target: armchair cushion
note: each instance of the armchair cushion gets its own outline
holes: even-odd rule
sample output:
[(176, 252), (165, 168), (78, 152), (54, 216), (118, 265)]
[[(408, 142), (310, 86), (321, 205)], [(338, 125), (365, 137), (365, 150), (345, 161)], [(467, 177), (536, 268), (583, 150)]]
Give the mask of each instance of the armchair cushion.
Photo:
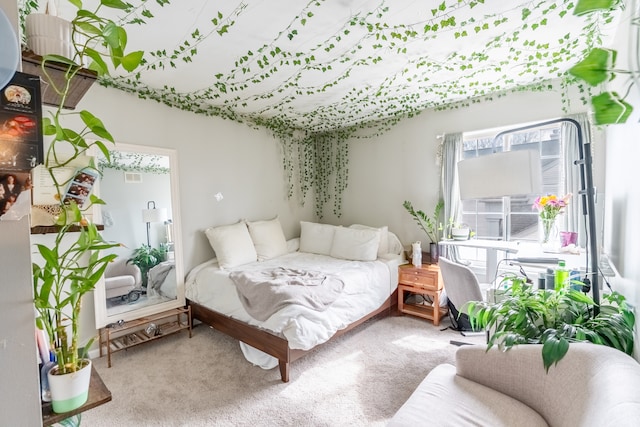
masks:
[(444, 426), (458, 426), (469, 425), (503, 427), (513, 426), (526, 427), (548, 426), (544, 419), (531, 408), (513, 398), (487, 387), (456, 375), (456, 368), (448, 364), (443, 364), (434, 368), (393, 418), (387, 426), (416, 426), (421, 425)]
[(572, 343), (566, 356), (546, 372), (542, 362), (541, 345), (519, 345), (505, 352), (495, 347), (487, 351), (485, 346), (461, 346), (456, 353), (456, 366), (441, 365), (433, 369), (391, 420), (390, 426), (431, 425), (457, 426), (462, 425), (513, 426), (534, 425), (600, 427), (637, 426), (640, 418), (640, 364), (631, 357), (614, 348), (588, 343)]

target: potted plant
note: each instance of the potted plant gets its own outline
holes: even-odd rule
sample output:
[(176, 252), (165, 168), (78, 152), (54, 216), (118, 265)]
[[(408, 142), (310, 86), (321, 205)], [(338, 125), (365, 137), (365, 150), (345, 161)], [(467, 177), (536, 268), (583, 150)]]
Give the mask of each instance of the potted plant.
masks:
[(518, 344), (542, 344), (542, 357), (545, 369), (561, 360), (568, 351), (570, 343), (586, 341), (616, 348), (630, 355), (634, 347), (634, 331), (635, 317), (633, 311), (627, 304), (624, 296), (616, 292), (603, 295), (598, 314), (594, 315), (594, 301), (587, 294), (575, 289), (584, 285), (579, 281), (572, 281), (570, 286), (560, 287), (555, 290), (535, 288), (519, 275), (507, 274), (500, 283), (507, 288), (497, 292), (496, 303), (480, 302), (472, 302), (467, 305), (466, 311), (474, 328), (485, 328), (489, 331), (488, 348), (497, 345), (505, 351)]
[[(82, 298), (86, 293), (92, 291), (102, 276), (108, 263), (115, 259), (115, 254), (100, 255), (100, 251), (117, 246), (102, 239), (95, 224), (83, 221), (82, 212), (75, 203), (65, 207), (63, 217), (72, 214), (72, 219), (66, 223), (62, 222), (52, 247), (41, 244), (36, 245), (38, 252), (44, 261), (40, 266), (36, 261), (32, 265), (33, 271), (34, 301), (38, 316), (36, 321), (39, 328), (45, 330), (50, 342), (50, 351), (56, 364), (49, 372), (49, 384), (51, 388), (53, 409), (57, 412), (65, 412), (80, 406), (86, 401), (90, 375), (90, 362), (85, 357), (86, 350), (92, 345), (92, 339), (81, 349), (78, 342), (79, 320)], [(76, 395), (68, 395), (63, 389), (59, 392), (57, 387), (61, 381), (60, 377), (70, 373), (68, 381), (76, 380), (81, 383), (81, 391)], [(72, 227), (78, 228), (78, 238), (68, 246), (63, 240)], [(58, 400), (58, 392), (65, 397)]]
[(127, 261), (127, 263), (135, 265), (140, 269), (142, 277), (142, 286), (146, 289), (148, 282), (148, 274), (149, 270), (163, 261), (165, 257), (165, 253), (162, 249), (154, 248), (148, 245), (144, 244), (135, 250)]
[[(89, 347), (93, 340), (81, 347), (79, 343), (79, 321), (82, 299), (102, 278), (107, 265), (116, 255), (100, 255), (102, 251), (118, 245), (104, 241), (95, 225), (85, 215), (92, 206), (105, 203), (93, 194), (80, 206), (73, 201), (65, 201), (63, 196), (72, 178), (61, 178), (60, 170), (75, 164), (77, 160), (97, 149), (106, 156), (110, 156), (107, 144), (115, 141), (100, 119), (88, 111), (63, 112), (63, 106), (70, 89), (69, 83), (81, 69), (76, 59), (88, 57), (93, 61), (90, 67), (100, 75), (110, 74), (109, 65), (114, 68), (121, 66), (130, 72), (138, 67), (142, 57), (142, 52), (125, 53), (127, 32), (113, 21), (97, 14), (103, 7), (129, 11), (131, 6), (119, 0), (102, 0), (95, 11), (84, 10), (80, 2), (70, 1), (78, 10), (72, 22), (73, 33), (85, 36), (83, 45), (74, 44), (75, 53), (73, 59), (57, 55), (44, 55), (42, 65), (44, 78), (51, 89), (56, 91), (60, 97), (59, 105), (43, 121), (43, 134), (52, 137), (45, 156), (44, 166), (55, 187), (58, 213), (54, 219), (58, 230), (52, 245), (37, 244), (37, 251), (42, 259), (32, 262), (33, 275), (34, 303), (37, 313), (36, 324), (48, 334), (51, 358), (55, 360), (55, 365), (48, 373), (53, 410), (57, 412), (66, 412), (81, 406), (87, 400), (90, 374), (90, 361), (83, 358), (85, 349)], [(57, 86), (50, 78), (44, 66), (49, 60), (66, 67), (65, 82)], [(63, 125), (72, 116), (79, 117), (80, 128), (75, 130)], [(59, 386), (60, 382), (74, 382), (80, 378), (80, 389), (65, 385)], [(85, 169), (98, 172), (91, 161)]]
[(413, 207), (411, 201), (404, 201), (403, 206), (414, 219), (419, 226), (427, 235), (430, 241), (430, 254), (433, 261), (437, 262), (438, 256), (438, 243), (440, 239), (440, 233), (443, 229), (442, 223), (439, 222), (442, 211), (444, 207), (444, 200), (439, 200), (435, 207), (432, 217), (428, 217), (424, 212), (420, 210), (416, 211)]

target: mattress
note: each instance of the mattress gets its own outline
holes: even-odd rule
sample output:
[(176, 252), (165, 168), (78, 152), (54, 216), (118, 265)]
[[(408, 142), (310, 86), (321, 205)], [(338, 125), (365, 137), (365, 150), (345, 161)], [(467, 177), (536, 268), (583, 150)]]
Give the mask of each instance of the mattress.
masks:
[[(251, 263), (225, 270), (220, 269), (215, 259), (199, 265), (190, 272), (185, 283), (186, 298), (215, 311), (257, 327), (262, 328), (286, 339), (292, 349), (308, 350), (330, 339), (335, 333), (380, 307), (397, 288), (397, 266), (403, 262), (401, 256), (388, 255), (375, 261), (350, 261), (327, 256), (296, 251), (269, 260)], [(278, 267), (300, 269), (338, 275), (344, 282), (344, 289), (341, 296), (324, 311), (317, 311), (297, 305), (290, 305), (276, 312), (264, 322), (254, 319), (247, 313), (239, 299), (234, 283), (229, 277), (230, 271), (256, 271)], [(278, 363), (276, 359), (241, 343), (246, 358), (254, 364), (267, 368), (275, 367)]]

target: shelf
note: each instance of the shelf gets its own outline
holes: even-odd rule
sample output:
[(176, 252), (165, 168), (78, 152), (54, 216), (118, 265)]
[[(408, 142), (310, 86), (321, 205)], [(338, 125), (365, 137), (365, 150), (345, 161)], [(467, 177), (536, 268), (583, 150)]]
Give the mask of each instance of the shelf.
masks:
[[(403, 313), (409, 314), (420, 317), (430, 320), (435, 320), (435, 312), (434, 307), (429, 305), (419, 304), (409, 304), (405, 303), (403, 306)], [(448, 310), (445, 308), (441, 307), (440, 310), (439, 318), (443, 318), (447, 314)]]
[[(31, 227), (31, 234), (53, 234), (58, 233), (61, 227), (59, 226), (54, 225), (50, 226), (37, 226)], [(68, 231), (72, 232), (76, 232), (80, 231), (80, 226), (71, 226)], [(104, 225), (96, 225), (97, 229), (101, 231), (104, 230)]]
[(88, 398), (86, 403), (80, 407), (74, 410), (60, 414), (54, 413), (53, 411), (51, 402), (42, 402), (42, 416), (43, 426), (49, 426), (57, 423), (65, 419), (77, 414), (96, 407), (112, 400), (112, 395), (93, 366), (92, 365), (91, 377), (90, 381)]
[[(101, 358), (106, 351), (107, 358), (107, 366), (111, 368), (111, 355), (116, 352), (165, 337), (179, 332), (183, 330), (188, 330), (190, 339), (192, 334), (191, 307), (177, 308), (153, 315), (126, 322), (120, 326), (101, 328), (99, 338), (99, 348)], [(151, 323), (156, 324), (159, 334), (151, 334), (147, 333), (146, 328)]]
[[(29, 50), (24, 50), (22, 53), (22, 69), (24, 73), (40, 76), (42, 100), (43, 104), (54, 106), (58, 106), (60, 102), (60, 97), (53, 88), (49, 88), (48, 78), (43, 75), (42, 62), (42, 57)], [(65, 100), (63, 108), (70, 109), (75, 109), (78, 103), (97, 79), (97, 74), (95, 71), (82, 68), (81, 67), (71, 82), (71, 88)], [(45, 67), (49, 76), (57, 87), (63, 87), (65, 80), (64, 75), (70, 67), (65, 64), (51, 61), (47, 61)]]

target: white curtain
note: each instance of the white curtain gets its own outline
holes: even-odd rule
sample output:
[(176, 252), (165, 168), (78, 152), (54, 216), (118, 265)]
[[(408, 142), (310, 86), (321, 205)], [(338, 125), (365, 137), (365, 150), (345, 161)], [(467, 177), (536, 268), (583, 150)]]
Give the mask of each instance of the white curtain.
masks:
[(444, 219), (445, 225), (451, 218), (455, 222), (459, 221), (459, 217), (460, 203), (457, 164), (461, 158), (463, 137), (462, 133), (445, 134), (442, 150), (441, 181), (441, 187), (444, 203)]
[[(460, 202), (458, 176), (457, 164), (462, 155), (462, 145), (463, 137), (462, 133), (456, 133), (454, 134), (446, 134), (444, 138), (442, 149), (441, 180), (441, 190), (444, 202), (444, 215), (445, 233), (446, 231), (446, 225), (451, 218), (455, 223), (459, 221)], [(456, 246), (447, 246), (446, 250), (443, 254), (451, 260), (460, 262)]]
[[(583, 247), (586, 245), (585, 217), (582, 208), (583, 204), (582, 200), (583, 196), (579, 195), (582, 186), (580, 172), (580, 166), (574, 164), (575, 161), (580, 159), (580, 151), (577, 129), (573, 123), (563, 122), (561, 126), (561, 146), (563, 147), (565, 180), (565, 192), (573, 195), (572, 199), (565, 213), (563, 221), (563, 228), (569, 231), (574, 231), (578, 232), (578, 244)], [(582, 132), (583, 144), (591, 141), (591, 126), (586, 113), (582, 113), (566, 117), (578, 122)]]

